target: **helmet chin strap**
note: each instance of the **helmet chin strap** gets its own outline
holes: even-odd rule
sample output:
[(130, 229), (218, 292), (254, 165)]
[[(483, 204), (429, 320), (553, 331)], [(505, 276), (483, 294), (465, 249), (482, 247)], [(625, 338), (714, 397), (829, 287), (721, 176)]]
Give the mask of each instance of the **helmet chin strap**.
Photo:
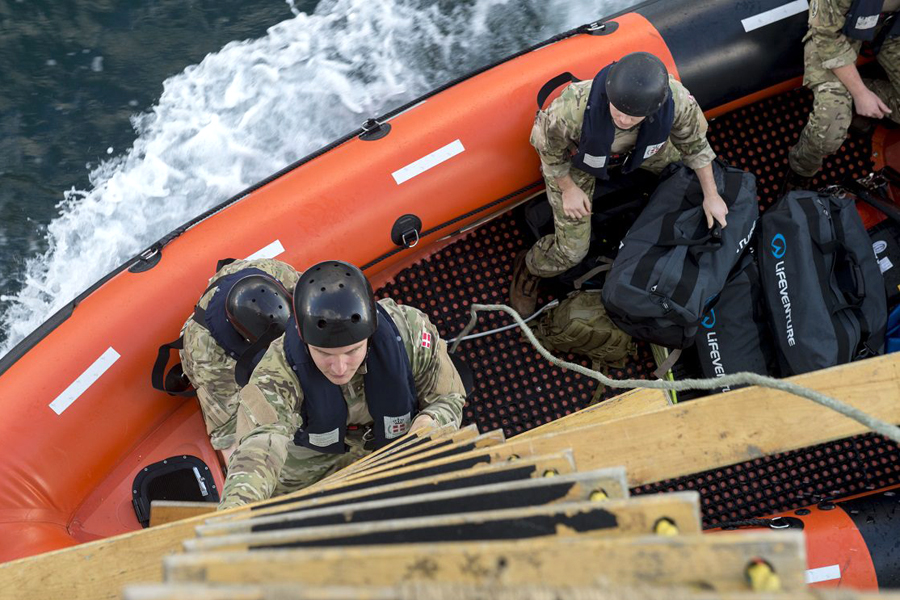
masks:
[(243, 352), (236, 362), (236, 366), (234, 372), (235, 382), (242, 387), (248, 383), (253, 369), (255, 365), (254, 359), (260, 352), (265, 350), (274, 340), (282, 335), (284, 331), (278, 324), (273, 322), (269, 325), (264, 333)]

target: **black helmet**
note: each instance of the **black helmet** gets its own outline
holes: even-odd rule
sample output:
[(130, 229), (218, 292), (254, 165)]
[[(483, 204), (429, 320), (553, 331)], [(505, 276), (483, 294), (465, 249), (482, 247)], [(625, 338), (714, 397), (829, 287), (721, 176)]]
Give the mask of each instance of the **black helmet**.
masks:
[(225, 309), (227, 320), (246, 340), (252, 343), (261, 337), (273, 323), (282, 333), (290, 317), (290, 295), (282, 285), (270, 275), (252, 274), (239, 279), (231, 288), (225, 302)]
[(665, 66), (659, 58), (647, 52), (633, 52), (613, 64), (608, 73), (606, 84), (606, 93), (610, 102), (615, 108), (632, 117), (646, 117), (656, 112), (668, 98), (669, 92), (668, 74)]
[(370, 337), (377, 330), (377, 316), (373, 291), (369, 282), (360, 269), (344, 261), (326, 261), (312, 266), (303, 273), (295, 287), (293, 300), (294, 312), (300, 337), (308, 345), (325, 348), (335, 348), (353, 345)]

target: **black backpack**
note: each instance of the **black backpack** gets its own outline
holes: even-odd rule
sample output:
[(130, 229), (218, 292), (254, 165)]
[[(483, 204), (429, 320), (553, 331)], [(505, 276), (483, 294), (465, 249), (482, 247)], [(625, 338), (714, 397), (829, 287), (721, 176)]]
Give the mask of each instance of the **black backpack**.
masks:
[(831, 194), (793, 190), (768, 210), (761, 220), (759, 247), (761, 277), (783, 375), (799, 374), (883, 353), (887, 314), (884, 282), (868, 235), (852, 199)]
[(648, 204), (624, 238), (603, 289), (603, 300), (609, 315), (620, 328), (636, 338), (670, 348), (686, 348), (692, 344), (702, 316), (710, 302), (724, 287), (729, 274), (749, 244), (758, 214), (755, 176), (716, 160), (713, 169), (718, 188), (729, 209), (727, 228), (709, 230), (702, 206), (703, 196), (699, 181), (693, 170), (679, 163), (667, 166)]
[[(774, 342), (766, 320), (766, 312), (762, 299), (759, 271), (754, 253), (747, 251), (733, 271), (721, 293), (704, 315), (695, 342), (695, 346), (703, 376), (707, 378), (721, 377), (727, 374), (746, 372), (777, 376)], [(720, 391), (729, 391), (736, 388), (722, 387)]]

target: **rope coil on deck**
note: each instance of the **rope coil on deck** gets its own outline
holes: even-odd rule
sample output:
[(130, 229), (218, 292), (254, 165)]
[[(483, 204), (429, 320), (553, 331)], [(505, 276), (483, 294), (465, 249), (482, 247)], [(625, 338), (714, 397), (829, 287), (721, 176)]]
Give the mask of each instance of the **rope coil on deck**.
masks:
[(449, 351), (454, 353), (459, 344), (476, 326), (479, 312), (486, 311), (500, 311), (510, 315), (539, 353), (554, 365), (571, 370), (599, 381), (608, 387), (629, 389), (640, 388), (681, 391), (688, 390), (709, 390), (718, 389), (724, 386), (751, 385), (766, 387), (805, 398), (835, 411), (860, 423), (875, 432), (900, 444), (900, 428), (885, 422), (839, 400), (797, 384), (767, 376), (746, 372), (730, 374), (715, 378), (695, 379), (687, 379), (676, 381), (632, 379), (613, 379), (601, 373), (578, 364), (560, 359), (552, 355), (537, 339), (529, 326), (513, 308), (500, 304), (479, 304), (475, 303), (470, 306), (471, 317), (469, 322), (458, 336)]

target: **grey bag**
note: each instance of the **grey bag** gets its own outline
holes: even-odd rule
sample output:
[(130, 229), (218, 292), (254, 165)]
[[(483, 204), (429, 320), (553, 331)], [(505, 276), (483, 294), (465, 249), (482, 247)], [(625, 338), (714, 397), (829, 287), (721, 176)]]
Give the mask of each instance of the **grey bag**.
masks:
[(703, 196), (699, 181), (693, 170), (679, 163), (667, 167), (649, 202), (625, 237), (603, 289), (603, 300), (612, 321), (635, 338), (670, 348), (686, 348), (692, 344), (707, 305), (724, 287), (730, 272), (749, 244), (758, 215), (755, 178), (752, 174), (716, 161), (713, 166), (717, 186), (729, 209), (726, 228), (709, 231), (702, 206)]
[[(756, 259), (752, 252), (746, 252), (733, 271), (725, 287), (712, 307), (705, 314), (695, 342), (703, 377), (712, 378), (740, 372), (748, 372), (766, 375), (777, 375), (776, 354), (763, 303), (759, 271)], [(719, 391), (725, 392), (735, 388), (722, 386)]]
[(762, 284), (779, 353), (783, 375), (799, 374), (883, 353), (887, 314), (885, 288), (871, 242), (852, 199), (809, 191), (793, 191), (768, 210), (761, 220), (759, 253)]

